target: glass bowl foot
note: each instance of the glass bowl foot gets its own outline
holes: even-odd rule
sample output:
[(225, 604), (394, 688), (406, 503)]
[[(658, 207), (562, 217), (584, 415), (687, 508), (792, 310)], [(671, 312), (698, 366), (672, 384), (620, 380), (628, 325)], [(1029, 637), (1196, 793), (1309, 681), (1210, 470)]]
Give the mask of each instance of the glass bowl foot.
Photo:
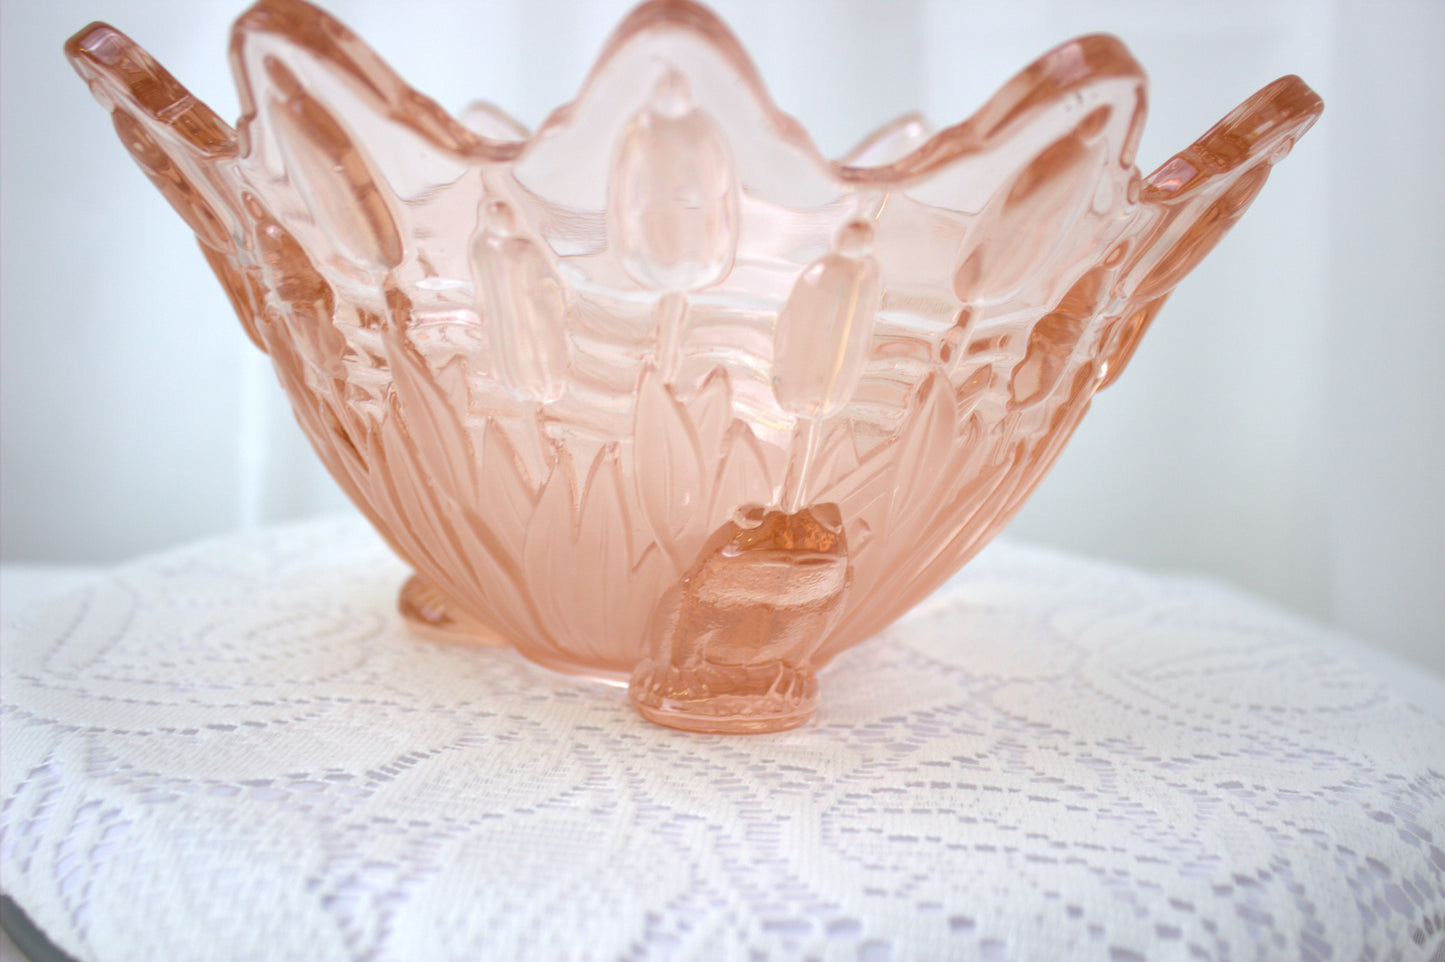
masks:
[(767, 733), (795, 728), (810, 720), (816, 708), (818, 688), (815, 672), (810, 665), (797, 666), (776, 662), (743, 666), (730, 666), (707, 663), (685, 668), (670, 664), (643, 663), (633, 675), (628, 689), (633, 706), (645, 719), (664, 726), (701, 733)]
[(413, 574), (402, 587), (398, 599), (398, 610), (411, 630), (430, 640), (454, 644), (506, 647), (510, 643), (484, 623), (468, 614), (453, 602), (446, 598), (432, 582), (419, 574)]

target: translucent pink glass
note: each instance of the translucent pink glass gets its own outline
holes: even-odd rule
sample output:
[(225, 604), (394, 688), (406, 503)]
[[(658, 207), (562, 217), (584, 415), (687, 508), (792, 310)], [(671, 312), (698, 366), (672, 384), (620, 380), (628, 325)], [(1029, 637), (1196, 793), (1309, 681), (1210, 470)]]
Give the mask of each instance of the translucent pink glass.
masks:
[(244, 115), (233, 130), (119, 31), (96, 23), (73, 37), (66, 49), (143, 170), (192, 228), (252, 340), (271, 357), (300, 422), (335, 479), (415, 572), (400, 601), (411, 622), (438, 637), (511, 644), (531, 659), (561, 670), (629, 680), (633, 704), (652, 721), (704, 732), (772, 731), (803, 723), (815, 709), (819, 666), (887, 625), (950, 576), (1008, 521), (1047, 470), (1099, 389), (1117, 377), (1168, 294), (1229, 228), (1322, 108), (1319, 98), (1295, 76), (1271, 83), (1150, 176), (1140, 177), (1134, 155), (1144, 117), (1145, 75), (1116, 38), (1092, 35), (1054, 49), (1014, 78), (970, 119), (936, 133), (916, 116), (888, 125), (836, 163), (823, 158), (799, 124), (776, 109), (738, 42), (710, 12), (685, 0), (655, 0), (636, 9), (615, 33), (578, 97), (532, 134), (489, 104), (455, 119), (403, 82), (349, 30), (301, 0), (262, 0), (236, 23), (231, 53)]

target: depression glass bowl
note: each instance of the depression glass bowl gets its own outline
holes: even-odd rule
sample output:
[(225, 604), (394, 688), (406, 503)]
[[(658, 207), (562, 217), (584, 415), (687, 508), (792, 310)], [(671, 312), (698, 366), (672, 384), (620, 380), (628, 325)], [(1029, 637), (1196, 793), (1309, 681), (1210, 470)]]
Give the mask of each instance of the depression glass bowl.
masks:
[(825, 160), (799, 124), (776, 109), (736, 38), (708, 11), (685, 0), (655, 0), (634, 10), (612, 37), (578, 96), (533, 133), (484, 103), (455, 119), (406, 84), (348, 29), (301, 0), (262, 0), (236, 22), (231, 54), (244, 114), (232, 129), (120, 32), (98, 23), (72, 37), (66, 49), (139, 165), (192, 228), (252, 340), (270, 356), (302, 427), (335, 479), (416, 574), (401, 592), (402, 613), (433, 636), (510, 644), (544, 666), (629, 681), (633, 703), (650, 720), (698, 731), (770, 731), (801, 724), (815, 709), (819, 666), (887, 625), (950, 576), (1008, 521), (1051, 465), (1098, 390), (1116, 378), (1170, 291), (1229, 229), (1322, 106), (1298, 77), (1273, 82), (1148, 177), (1134, 166), (1145, 103), (1145, 75), (1116, 38), (1088, 35), (1043, 55), (964, 122), (937, 132), (911, 115), (883, 128), (839, 161)]

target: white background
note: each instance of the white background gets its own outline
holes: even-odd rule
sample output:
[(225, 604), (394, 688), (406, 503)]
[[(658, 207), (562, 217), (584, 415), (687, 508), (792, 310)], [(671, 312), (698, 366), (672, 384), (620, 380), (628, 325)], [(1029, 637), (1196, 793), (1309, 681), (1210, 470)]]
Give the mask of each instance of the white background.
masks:
[[(1428, 0), (1111, 0), (1099, 2), (964, 0), (716, 0), (716, 8), (757, 61), (775, 99), (835, 155), (891, 116), (919, 106), (939, 125), (959, 120), (1039, 53), (1082, 32), (1118, 33), (1151, 75), (1151, 118), (1139, 159), (1146, 171), (1183, 147), (1252, 92), (1283, 73), (1299, 73), (1325, 97), (1326, 115), (1280, 168), (1239, 227), (1178, 290), (1118, 385), (1103, 393), (1063, 457), (1008, 534), (1142, 566), (1197, 572), (1226, 580), (1445, 672), (1445, 380), (1445, 187), (1445, 3)], [(110, 562), (203, 535), (345, 507), (296, 429), (264, 358), (247, 343), (186, 229), (124, 154), (106, 118), (61, 57), (63, 39), (95, 18), (124, 29), (227, 120), (238, 113), (225, 59), (228, 25), (243, 6), (226, 0), (0, 0), (0, 180), (3, 221), (0, 273), (0, 457), (4, 561)], [(479, 96), (497, 102), (532, 126), (573, 95), (607, 35), (629, 8), (624, 0), (334, 1), (329, 8), (375, 46), (408, 80), (452, 110)]]

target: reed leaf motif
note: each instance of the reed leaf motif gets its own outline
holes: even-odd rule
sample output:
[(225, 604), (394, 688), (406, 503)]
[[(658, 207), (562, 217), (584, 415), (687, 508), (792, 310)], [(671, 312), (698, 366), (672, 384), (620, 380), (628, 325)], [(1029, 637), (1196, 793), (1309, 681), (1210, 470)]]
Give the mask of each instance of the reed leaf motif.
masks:
[(708, 504), (703, 454), (695, 427), (685, 407), (677, 400), (656, 367), (645, 367), (636, 394), (632, 449), (637, 469), (633, 475), (637, 488), (637, 498), (657, 543), (664, 549), (679, 575), (687, 568), (706, 533), (699, 525), (707, 519), (701, 514)]

